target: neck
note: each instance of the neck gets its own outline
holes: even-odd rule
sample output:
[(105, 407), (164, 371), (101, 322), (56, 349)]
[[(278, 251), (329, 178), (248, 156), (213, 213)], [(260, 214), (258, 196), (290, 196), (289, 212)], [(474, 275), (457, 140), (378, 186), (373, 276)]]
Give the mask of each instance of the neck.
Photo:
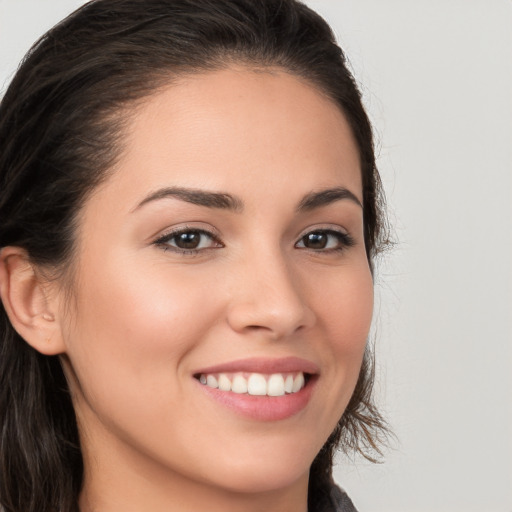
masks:
[(169, 473), (165, 481), (158, 479), (148, 479), (144, 472), (134, 471), (132, 467), (117, 470), (115, 475), (108, 475), (97, 474), (86, 477), (80, 499), (80, 512), (87, 512), (143, 512), (150, 510), (154, 512), (195, 512), (199, 510), (207, 510), (211, 512), (307, 512), (307, 477), (283, 489), (276, 489), (263, 492), (243, 492), (219, 488), (200, 482), (195, 482)]

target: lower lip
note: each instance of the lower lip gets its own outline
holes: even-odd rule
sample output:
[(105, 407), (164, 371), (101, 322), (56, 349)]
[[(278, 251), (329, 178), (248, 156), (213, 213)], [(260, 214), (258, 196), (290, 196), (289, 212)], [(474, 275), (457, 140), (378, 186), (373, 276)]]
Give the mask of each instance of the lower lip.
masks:
[(310, 400), (316, 381), (316, 377), (310, 377), (304, 387), (298, 392), (277, 397), (263, 396), (256, 396), (245, 394), (239, 394), (232, 392), (211, 388), (196, 381), (203, 391), (210, 397), (224, 406), (241, 415), (254, 420), (265, 421), (277, 421), (289, 418), (297, 414), (304, 409), (305, 409)]

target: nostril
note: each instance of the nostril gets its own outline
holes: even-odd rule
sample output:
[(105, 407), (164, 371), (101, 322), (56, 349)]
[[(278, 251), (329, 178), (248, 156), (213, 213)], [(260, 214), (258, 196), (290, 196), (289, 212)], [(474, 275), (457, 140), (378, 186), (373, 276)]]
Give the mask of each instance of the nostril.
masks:
[(233, 296), (227, 312), (227, 321), (231, 328), (240, 333), (251, 333), (269, 336), (275, 339), (285, 338), (314, 325), (316, 317), (314, 313), (302, 299), (301, 295), (281, 287), (277, 289), (273, 289), (265, 293), (258, 292), (253, 294), (245, 293)]

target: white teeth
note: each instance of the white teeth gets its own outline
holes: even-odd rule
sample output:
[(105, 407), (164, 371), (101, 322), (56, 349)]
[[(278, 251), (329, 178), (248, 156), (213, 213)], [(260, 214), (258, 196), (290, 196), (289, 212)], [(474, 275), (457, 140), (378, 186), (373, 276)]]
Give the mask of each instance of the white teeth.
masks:
[(286, 378), (284, 385), (284, 389), (286, 393), (291, 393), (293, 390), (293, 385), (294, 379), (292, 375), (288, 375)]
[(304, 387), (305, 382), (303, 373), (299, 373), (295, 378), (293, 384), (292, 392), (294, 393), (298, 391)]
[(267, 394), (270, 396), (281, 396), (285, 394), (284, 383), (284, 377), (280, 374), (274, 374), (270, 376), (267, 385)]
[(248, 386), (247, 381), (243, 376), (239, 375), (235, 375), (233, 379), (231, 390), (235, 393), (242, 394), (247, 393), (248, 389)]
[(262, 396), (267, 394), (267, 383), (265, 378), (262, 374), (252, 373), (248, 380), (248, 395), (260, 395)]
[(295, 374), (288, 373), (284, 374), (279, 373), (267, 375), (257, 373), (245, 374), (239, 373), (200, 374), (199, 379), (200, 383), (211, 388), (218, 389), (222, 391), (230, 391), (239, 394), (247, 394), (255, 396), (266, 396), (278, 397), (287, 394), (295, 393), (301, 390), (305, 384), (305, 378), (302, 372)]
[(207, 386), (211, 387), (212, 388), (217, 388), (218, 386), (218, 382), (216, 378), (212, 375), (207, 375)]
[(224, 374), (220, 373), (218, 379), (218, 388), (223, 391), (230, 391), (231, 389), (231, 382), (229, 378)]

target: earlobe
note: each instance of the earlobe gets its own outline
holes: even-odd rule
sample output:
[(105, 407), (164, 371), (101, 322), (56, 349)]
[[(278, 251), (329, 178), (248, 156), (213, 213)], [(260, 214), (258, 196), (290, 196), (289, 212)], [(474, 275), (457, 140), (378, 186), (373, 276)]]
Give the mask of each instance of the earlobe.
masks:
[(0, 296), (7, 314), (13, 327), (27, 343), (40, 352), (46, 355), (54, 355), (64, 352), (61, 333), (56, 311), (56, 303), (51, 299), (49, 291), (51, 285), (39, 275), (34, 266), (29, 260), (28, 255), (24, 249), (17, 247), (5, 247), (0, 252)]

